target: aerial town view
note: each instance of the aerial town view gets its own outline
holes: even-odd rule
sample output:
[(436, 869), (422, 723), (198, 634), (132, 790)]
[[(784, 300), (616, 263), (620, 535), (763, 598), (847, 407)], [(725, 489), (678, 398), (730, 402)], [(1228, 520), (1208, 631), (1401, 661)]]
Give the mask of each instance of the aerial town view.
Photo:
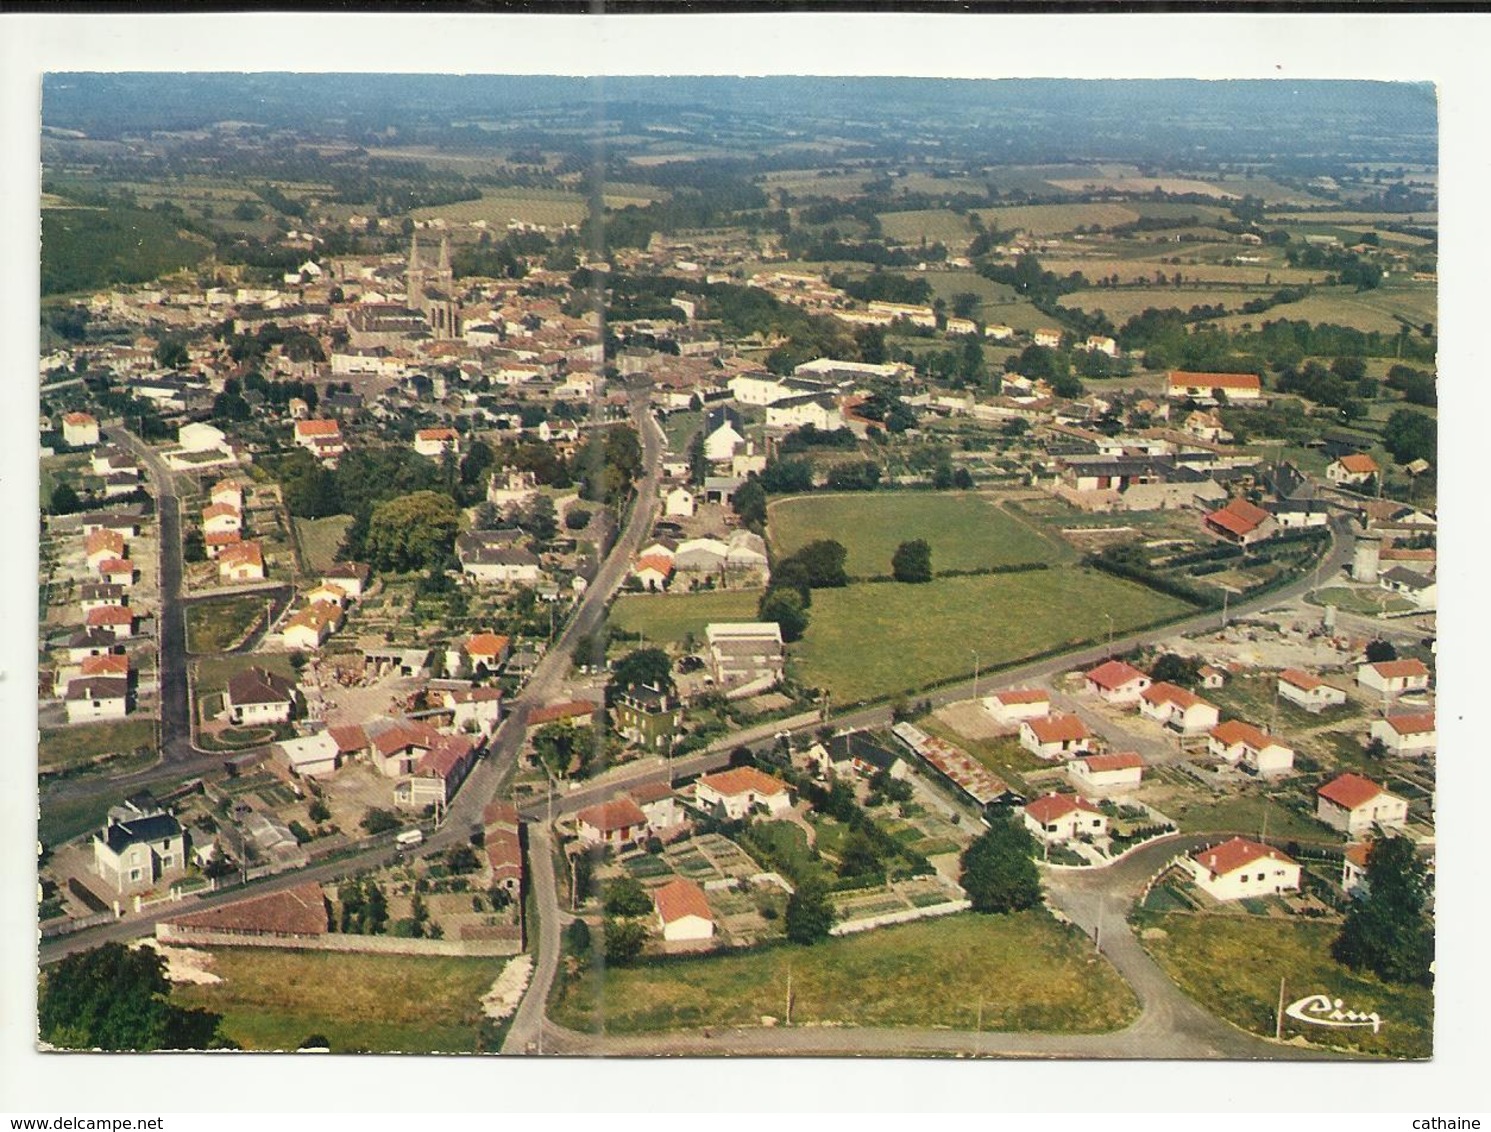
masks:
[(50, 73), (42, 84), (39, 420), (37, 1046), (44, 1051), (205, 1049), (355, 1053), (1400, 1060), (1432, 1057), (1436, 768), (1438, 122), (1432, 85), (1382, 82), (613, 78), (429, 75)]

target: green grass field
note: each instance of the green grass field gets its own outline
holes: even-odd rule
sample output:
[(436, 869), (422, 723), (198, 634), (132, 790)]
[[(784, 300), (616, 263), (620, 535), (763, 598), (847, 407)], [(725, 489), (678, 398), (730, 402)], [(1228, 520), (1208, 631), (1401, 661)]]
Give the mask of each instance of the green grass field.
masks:
[(214, 692), (222, 692), (231, 676), (251, 666), (256, 666), (285, 677), (293, 679), (296, 674), (287, 654), (275, 653), (259, 653), (250, 655), (205, 656), (193, 661), (196, 694), (199, 699)]
[(1233, 795), (1216, 798), (1199, 794), (1165, 804), (1164, 810), (1186, 833), (1233, 832), (1243, 831), (1260, 837), (1266, 829), (1267, 836), (1320, 844), (1334, 845), (1339, 843), (1340, 836), (1321, 823), (1271, 799), (1256, 795)]
[[(1165, 309), (1173, 307), (1188, 311), (1192, 306), (1222, 305), (1226, 310), (1235, 310), (1251, 299), (1267, 293), (1268, 289), (1261, 286), (1254, 292), (1228, 288), (1214, 289), (1200, 289), (1164, 287), (1110, 289), (1097, 289), (1074, 292), (1061, 297), (1060, 306), (1094, 312), (1101, 311), (1118, 325), (1149, 308)], [(1262, 316), (1250, 316), (1255, 325)], [(1197, 273), (1203, 272), (1203, 268), (1194, 268)]]
[(101, 755), (131, 752), (139, 748), (154, 748), (157, 722), (148, 718), (137, 718), (42, 730), (39, 742), (39, 769), (56, 770), (85, 763)]
[(809, 626), (803, 640), (788, 650), (803, 684), (827, 689), (838, 704), (892, 695), (971, 672), (975, 648), (984, 672), (1054, 648), (1072, 647), (1100, 636), (1106, 629), (1105, 613), (1111, 613), (1116, 633), (1185, 614), (1190, 608), (1177, 600), (1095, 571), (1066, 568), (1022, 573), (945, 578), (923, 585), (880, 583), (814, 591)]
[(1080, 226), (1098, 225), (1106, 228), (1131, 223), (1141, 216), (1137, 210), (1126, 205), (1113, 203), (1078, 203), (1074, 204), (1020, 205), (978, 210), (986, 225), (1003, 230), (1019, 229), (1036, 236), (1069, 232)]
[(933, 572), (977, 569), (1018, 563), (1070, 561), (1071, 552), (1046, 538), (1040, 531), (1004, 511), (987, 495), (960, 493), (819, 494), (786, 498), (769, 504), (768, 529), (773, 549), (778, 556), (789, 554), (813, 539), (837, 539), (848, 551), (847, 571), (854, 577), (889, 576), (892, 556), (900, 542), (923, 537), (931, 544)]
[(1433, 995), (1428, 988), (1387, 985), (1369, 974), (1356, 974), (1334, 962), (1328, 948), (1338, 929), (1335, 925), (1263, 918), (1170, 913), (1144, 917), (1167, 933), (1163, 938), (1146, 940), (1145, 946), (1177, 984), (1201, 1005), (1246, 1030), (1270, 1038), (1274, 1034), (1280, 979), (1284, 978), (1286, 1004), (1312, 993), (1327, 993), (1342, 1000), (1346, 1009), (1379, 1013), (1384, 1025), (1376, 1035), (1368, 1028), (1336, 1029), (1285, 1020), (1284, 1038), (1302, 1036), (1314, 1044), (1394, 1058), (1426, 1058), (1432, 1055)]
[[(548, 226), (580, 223), (586, 217), (587, 205), (582, 194), (562, 190), (514, 187), (485, 190), (481, 199), (418, 209), (410, 214), (417, 219), (443, 218), (456, 224), (484, 220), (500, 235), (511, 220)], [(607, 208), (618, 209), (630, 205), (643, 206), (650, 202), (648, 197), (615, 195), (607, 193), (604, 199)]]
[(1127, 1025), (1138, 1011), (1132, 994), (1106, 962), (1090, 962), (1090, 948), (1080, 936), (1038, 911), (1001, 916), (960, 915), (833, 939), (812, 948), (784, 945), (749, 953), (689, 959), (633, 968), (591, 969), (578, 979), (557, 982), (550, 1017), (576, 1030), (641, 1033), (706, 1026), (759, 1025), (762, 1015), (782, 1017), (791, 966), (794, 1024), (827, 1023), (872, 1027), (946, 1026), (974, 1030), (981, 1002), (985, 1030), (1103, 1032)]
[(297, 539), (301, 549), (304, 568), (310, 573), (320, 573), (332, 565), (346, 531), (353, 521), (350, 515), (337, 515), (313, 520), (297, 518), (293, 520)]
[(48, 209), (42, 214), (41, 295), (48, 295), (87, 290), (111, 284), (144, 282), (201, 260), (211, 249), (206, 240), (179, 230), (169, 218), (142, 209), (114, 206), (101, 209)]
[(313, 953), (252, 948), (216, 948), (210, 970), (224, 980), (221, 984), (176, 986), (172, 1000), (182, 1006), (206, 1008), (223, 1014), (222, 1032), (249, 1051), (294, 1050), (308, 1036), (316, 1032), (328, 1037), (333, 1052), (473, 1052), (480, 1016), (479, 1000), (502, 969), (503, 959)]
[(1233, 329), (1245, 321), (1259, 326), (1262, 322), (1283, 319), (1343, 325), (1370, 332), (1374, 330), (1388, 334), (1395, 334), (1402, 325), (1394, 315), (1402, 315), (1416, 328), (1426, 323), (1437, 323), (1437, 296), (1433, 283), (1412, 286), (1388, 287), (1360, 293), (1349, 287), (1321, 288), (1298, 302), (1281, 305), (1259, 315), (1232, 315), (1219, 321), (1224, 328)]
[(255, 620), (263, 616), (266, 604), (265, 600), (254, 596), (241, 596), (219, 601), (192, 602), (186, 606), (186, 631), (188, 652), (199, 654), (220, 652), (235, 643)]
[(631, 632), (641, 632), (647, 641), (662, 644), (681, 640), (689, 632), (702, 642), (706, 624), (716, 621), (755, 620), (760, 594), (753, 591), (716, 591), (692, 594), (624, 595), (618, 598), (611, 608), (609, 620), (615, 627)]
[(883, 231), (888, 238), (904, 243), (916, 243), (924, 239), (929, 243), (941, 242), (954, 254), (962, 251), (976, 235), (967, 218), (947, 210), (928, 210), (878, 213)]

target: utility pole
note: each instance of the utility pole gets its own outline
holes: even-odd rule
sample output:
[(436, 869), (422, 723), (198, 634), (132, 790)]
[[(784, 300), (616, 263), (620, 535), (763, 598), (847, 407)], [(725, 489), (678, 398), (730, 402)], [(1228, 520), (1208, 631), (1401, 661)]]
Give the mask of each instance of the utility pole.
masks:
[(1105, 902), (1100, 899), (1094, 939), (1095, 943), (1095, 952), (1101, 954), (1101, 936), (1105, 906)]
[(1221, 628), (1225, 630), (1227, 623), (1227, 616), (1228, 604), (1230, 597), (1230, 589), (1224, 589), (1224, 602), (1221, 621)]
[(785, 1017), (785, 1023), (789, 1028), (791, 1025), (791, 1019), (793, 1002), (792, 981), (792, 967), (789, 961), (787, 972), (786, 1006)]
[(978, 698), (979, 660), (979, 655), (977, 650), (970, 650), (974, 659), (974, 663), (973, 686), (972, 695), (975, 700)]
[(1107, 637), (1107, 657), (1111, 660), (1113, 653), (1113, 636), (1114, 628), (1112, 614), (1105, 612), (1104, 615), (1107, 621), (1108, 632)]
[(1285, 978), (1281, 976), (1278, 1003), (1276, 1014), (1276, 1031), (1275, 1035), (1276, 1041), (1282, 1041), (1285, 989)]

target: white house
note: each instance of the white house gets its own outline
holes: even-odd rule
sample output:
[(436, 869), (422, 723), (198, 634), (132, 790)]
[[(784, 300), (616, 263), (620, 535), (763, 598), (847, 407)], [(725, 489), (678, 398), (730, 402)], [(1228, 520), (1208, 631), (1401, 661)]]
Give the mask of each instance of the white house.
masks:
[(1331, 482), (1341, 486), (1356, 485), (1364, 483), (1380, 473), (1380, 469), (1371, 456), (1363, 453), (1352, 453), (1341, 456), (1326, 467), (1326, 476)]
[(785, 649), (779, 624), (775, 622), (713, 622), (706, 625), (706, 639), (710, 671), (718, 687), (725, 689), (757, 684), (774, 684), (782, 678), (785, 666)]
[(655, 890), (652, 895), (664, 941), (673, 942), (706, 940), (714, 936), (715, 924), (705, 893), (694, 881), (680, 877)]
[(282, 627), (282, 638), (287, 648), (308, 651), (318, 650), (339, 625), (341, 612), (337, 606), (327, 602), (316, 602), (298, 611)]
[(232, 723), (240, 725), (260, 725), (286, 722), (290, 720), (297, 695), (294, 682), (258, 666), (252, 666), (235, 674), (228, 680), (223, 697), (223, 713)]
[(1060, 347), (1062, 335), (1059, 330), (1052, 328), (1040, 328), (1034, 331), (1033, 340), (1035, 345), (1047, 348), (1055, 349)]
[(1033, 800), (1024, 807), (1023, 816), (1026, 827), (1038, 838), (1047, 844), (1064, 842), (1079, 835), (1102, 836), (1107, 832), (1108, 819), (1098, 808), (1079, 796), (1052, 793)]
[(1239, 836), (1225, 843), (1198, 851), (1186, 861), (1196, 885), (1217, 900), (1234, 900), (1299, 890), (1301, 870), (1299, 864), (1280, 850)]
[(1394, 695), (1406, 692), (1425, 690), (1429, 687), (1430, 675), (1428, 668), (1420, 661), (1414, 658), (1361, 664), (1357, 671), (1357, 682), (1362, 687), (1382, 695)]
[(646, 819), (649, 830), (656, 832), (666, 831), (682, 823), (685, 817), (673, 787), (667, 782), (643, 783), (628, 789), (627, 794), (641, 809)]
[(1139, 786), (1142, 780), (1144, 762), (1136, 752), (1080, 755), (1066, 764), (1067, 774), (1075, 787), (1091, 794), (1105, 794), (1125, 791)]
[(314, 735), (282, 741), (274, 745), (287, 761), (292, 772), (301, 777), (310, 778), (332, 774), (339, 766), (339, 746), (330, 733), (324, 731)]
[(664, 495), (665, 516), (677, 516), (690, 517), (694, 515), (696, 507), (696, 501), (693, 493), (683, 486), (676, 486)]
[(112, 811), (107, 823), (93, 838), (94, 867), (99, 876), (118, 895), (148, 890), (158, 882), (185, 871), (187, 864), (187, 837), (176, 818), (163, 812), (141, 813), (118, 817)]
[(178, 447), (187, 452), (207, 452), (223, 448), (226, 441), (226, 434), (221, 430), (211, 425), (201, 422), (195, 422), (181, 426), (178, 430)]
[(1016, 724), (1026, 720), (1045, 717), (1050, 714), (1050, 697), (1047, 691), (1036, 689), (1010, 689), (982, 698), (982, 705), (995, 721), (1008, 725)]
[(1212, 404), (1217, 402), (1215, 391), (1219, 390), (1228, 402), (1245, 401), (1257, 401), (1262, 395), (1261, 379), (1255, 374), (1190, 372), (1184, 371), (1172, 371), (1167, 378), (1166, 397), (1173, 399), (1189, 399), (1201, 404)]
[(1230, 720), (1212, 729), (1208, 737), (1208, 750), (1210, 754), (1235, 766), (1241, 765), (1262, 776), (1285, 773), (1293, 768), (1294, 750), (1268, 735), (1252, 724), (1237, 720)]
[(1022, 747), (1041, 758), (1051, 759), (1088, 751), (1091, 747), (1092, 735), (1079, 717), (1073, 715), (1053, 715), (1046, 717), (1023, 720), (1020, 725), (1020, 742)]
[(65, 709), (69, 724), (124, 718), (127, 714), (129, 682), (127, 678), (95, 676), (87, 676), (69, 681), (65, 695)]
[(1437, 746), (1437, 737), (1435, 713), (1389, 715), (1385, 718), (1373, 720), (1369, 728), (1370, 738), (1380, 740), (1389, 751), (1398, 756), (1411, 757), (1433, 753)]
[(736, 428), (734, 422), (727, 418), (722, 420), (704, 439), (704, 453), (706, 460), (712, 462), (729, 461), (737, 449), (745, 444), (745, 438)]
[(438, 458), (448, 450), (454, 455), (458, 455), (460, 450), (459, 436), (454, 429), (446, 427), (437, 427), (417, 430), (413, 446), (416, 453), (424, 457)]
[(1341, 886), (1344, 892), (1351, 894), (1361, 888), (1365, 881), (1373, 841), (1369, 840), (1348, 845), (1343, 854), (1343, 864)]
[(1343, 705), (1346, 700), (1346, 692), (1327, 683), (1312, 674), (1296, 669), (1285, 669), (1278, 674), (1277, 690), (1280, 697), (1308, 711), (1318, 713), (1330, 707)]
[(265, 579), (265, 567), (261, 545), (258, 541), (244, 541), (222, 547), (217, 554), (219, 580), (227, 582), (245, 582)]
[(1141, 715), (1186, 735), (1203, 733), (1217, 726), (1220, 716), (1219, 709), (1185, 689), (1166, 682), (1159, 682), (1145, 689), (1140, 695), (1139, 708)]
[(621, 797), (583, 809), (577, 815), (577, 830), (580, 842), (586, 845), (599, 844), (621, 846), (645, 839), (648, 832), (646, 816), (631, 798)]
[(1096, 694), (1106, 702), (1115, 705), (1125, 705), (1137, 703), (1142, 693), (1152, 682), (1149, 676), (1123, 661), (1111, 659), (1084, 673), (1086, 690), (1090, 693)]
[(502, 694), (500, 689), (488, 687), (475, 687), (444, 691), (445, 706), (453, 711), (452, 727), (459, 732), (471, 730), (488, 737), (494, 732), (501, 717)]
[(62, 430), (64, 443), (71, 447), (80, 447), (97, 445), (99, 441), (98, 421), (91, 415), (83, 412), (68, 412), (62, 417)]
[(1354, 837), (1359, 837), (1377, 825), (1385, 829), (1401, 829), (1407, 822), (1408, 803), (1406, 799), (1393, 795), (1363, 776), (1348, 772), (1340, 775), (1317, 790), (1317, 817), (1325, 823)]
[(345, 591), (352, 599), (360, 598), (367, 587), (370, 575), (369, 567), (365, 564), (345, 562), (334, 564), (322, 573), (321, 578), (322, 584), (335, 584)]
[(695, 804), (705, 811), (716, 805), (722, 806), (729, 819), (736, 820), (746, 817), (755, 805), (763, 806), (771, 816), (777, 816), (791, 809), (792, 799), (787, 784), (753, 767), (739, 767), (704, 776), (695, 782)]
[(238, 508), (228, 503), (211, 503), (202, 512), (202, 528), (204, 535), (238, 532), (242, 531), (242, 517)]

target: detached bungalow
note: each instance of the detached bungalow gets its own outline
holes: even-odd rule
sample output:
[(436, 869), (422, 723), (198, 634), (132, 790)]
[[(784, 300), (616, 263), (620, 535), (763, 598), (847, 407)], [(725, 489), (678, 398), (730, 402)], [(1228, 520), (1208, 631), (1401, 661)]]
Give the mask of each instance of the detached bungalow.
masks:
[(475, 687), (445, 691), (444, 696), (444, 706), (453, 710), (452, 725), (457, 732), (465, 733), (472, 727), (480, 735), (489, 737), (497, 727), (501, 717), (502, 692), (500, 688)]
[(1082, 834), (1100, 836), (1106, 833), (1108, 818), (1083, 797), (1053, 793), (1033, 800), (1024, 807), (1023, 814), (1025, 825), (1036, 837), (1047, 844), (1064, 842)]
[(1126, 752), (1121, 753), (1081, 755), (1066, 764), (1066, 771), (1074, 786), (1093, 794), (1104, 794), (1125, 791), (1139, 786), (1142, 780), (1144, 762), (1137, 753)]
[(753, 767), (740, 767), (702, 777), (695, 782), (695, 804), (701, 809), (708, 809), (716, 805), (722, 806), (729, 819), (736, 820), (746, 817), (755, 805), (763, 806), (773, 817), (785, 812), (792, 807), (792, 798), (786, 783)]
[(1393, 695), (1414, 691), (1427, 690), (1430, 682), (1430, 674), (1428, 669), (1420, 660), (1410, 658), (1359, 665), (1357, 672), (1357, 681), (1360, 686), (1383, 695)]
[(304, 778), (320, 777), (333, 774), (339, 765), (340, 754), (338, 742), (328, 731), (313, 735), (279, 742), (274, 746), (284, 756), (292, 773)]
[(228, 582), (245, 582), (265, 579), (265, 565), (260, 543), (256, 541), (244, 541), (221, 548), (217, 556), (220, 580)]
[(1121, 660), (1109, 660), (1085, 673), (1085, 684), (1087, 692), (1095, 694), (1109, 704), (1124, 705), (1137, 703), (1143, 691), (1152, 685), (1151, 677)]
[(1141, 715), (1186, 735), (1203, 733), (1216, 726), (1220, 717), (1219, 709), (1185, 689), (1166, 682), (1161, 682), (1151, 686), (1141, 693), (1139, 707)]
[(299, 611), (287, 620), (282, 631), (282, 637), (287, 648), (311, 651), (317, 650), (340, 624), (340, 610), (336, 606), (326, 602), (317, 602)]
[(421, 456), (436, 458), (448, 450), (453, 454), (458, 455), (460, 450), (459, 437), (455, 430), (447, 427), (438, 427), (418, 430), (415, 435), (414, 451)]
[(621, 797), (583, 809), (577, 814), (577, 830), (580, 841), (585, 845), (598, 844), (622, 846), (644, 839), (649, 831), (646, 816), (638, 805), (629, 797)]
[(1380, 740), (1389, 751), (1396, 755), (1410, 757), (1430, 754), (1435, 751), (1437, 744), (1435, 713), (1430, 713), (1390, 715), (1383, 719), (1373, 720), (1369, 728), (1370, 738)]
[(85, 535), (85, 559), (90, 569), (97, 570), (101, 564), (107, 561), (124, 557), (126, 545), (124, 536), (115, 531), (106, 529), (99, 529)]
[(1298, 863), (1278, 849), (1237, 836), (1228, 842), (1196, 852), (1187, 862), (1196, 885), (1217, 900), (1233, 900), (1299, 890), (1301, 869)]
[(1226, 506), (1206, 514), (1203, 520), (1206, 526), (1227, 540), (1244, 546), (1267, 539), (1275, 533), (1278, 524), (1271, 514), (1243, 498), (1238, 497), (1231, 500)]
[(255, 725), (288, 722), (291, 718), (297, 693), (293, 682), (261, 667), (254, 666), (237, 673), (228, 680), (224, 695), (224, 712), (235, 725)]
[(1048, 717), (1023, 720), (1020, 726), (1020, 745), (1040, 758), (1051, 759), (1090, 750), (1092, 735), (1077, 715), (1053, 715)]
[(1050, 714), (1050, 697), (1048, 692), (1035, 689), (1010, 689), (982, 698), (982, 706), (998, 722), (1004, 724), (1016, 724), (1026, 720), (1040, 718)]
[(128, 712), (129, 678), (88, 676), (69, 681), (65, 697), (65, 707), (69, 724), (111, 719), (123, 719)]
[(1342, 705), (1346, 702), (1346, 692), (1326, 683), (1314, 675), (1295, 669), (1285, 669), (1278, 674), (1277, 690), (1280, 697), (1309, 711), (1318, 713), (1330, 707)]
[(1379, 467), (1369, 455), (1357, 453), (1343, 455), (1329, 464), (1326, 469), (1326, 478), (1339, 486), (1363, 484), (1380, 473)]
[(1348, 772), (1342, 774), (1317, 790), (1317, 815), (1319, 820), (1356, 838), (1377, 826), (1387, 829), (1401, 829), (1407, 822), (1408, 804), (1406, 800), (1391, 794), (1365, 777)]
[(468, 638), (461, 649), (473, 676), (493, 675), (497, 673), (508, 658), (510, 647), (510, 638), (505, 635), (489, 633), (479, 633)]
[(713, 938), (715, 924), (705, 893), (694, 881), (680, 877), (654, 891), (653, 899), (664, 941), (670, 942), (697, 941)]
[(132, 636), (134, 628), (134, 615), (129, 608), (121, 606), (102, 606), (89, 610), (85, 617), (85, 623), (88, 629), (95, 629), (110, 633), (116, 640)]
[(1251, 724), (1237, 720), (1230, 720), (1212, 729), (1208, 738), (1208, 753), (1235, 766), (1240, 765), (1262, 776), (1286, 773), (1293, 768), (1294, 751)]

